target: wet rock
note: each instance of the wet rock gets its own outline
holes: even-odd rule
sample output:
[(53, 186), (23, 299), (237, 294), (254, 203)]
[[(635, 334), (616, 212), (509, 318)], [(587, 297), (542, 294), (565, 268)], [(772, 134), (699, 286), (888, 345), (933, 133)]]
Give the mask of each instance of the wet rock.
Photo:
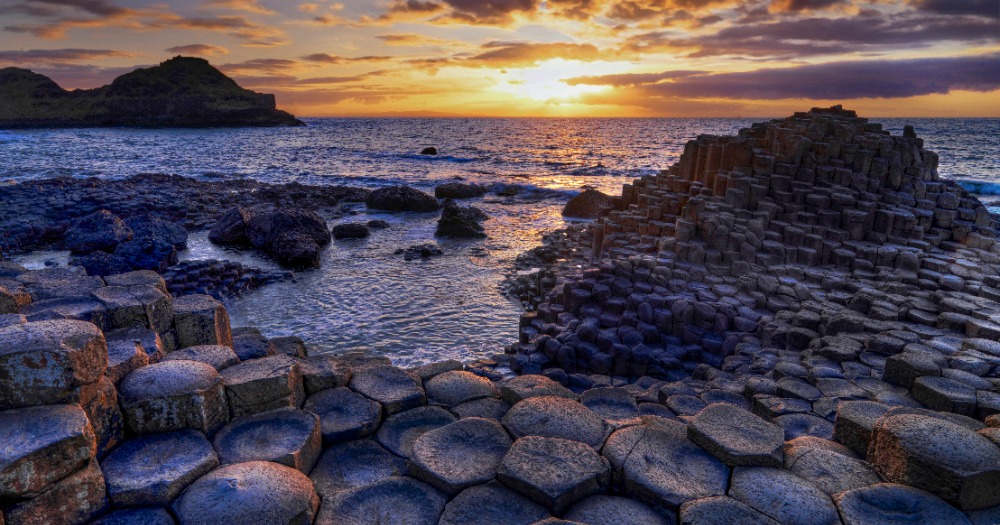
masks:
[(8, 524), (49, 525), (56, 523), (85, 523), (105, 510), (108, 502), (104, 478), (96, 460), (91, 460), (86, 466), (56, 483), (36, 497), (13, 504), (3, 511)]
[(233, 341), (233, 350), (241, 361), (249, 360), (271, 356), (277, 353), (276, 349), (272, 343), (255, 329), (248, 329), (242, 328), (231, 330)]
[(412, 454), (412, 448), (417, 439), (425, 433), (453, 422), (457, 419), (444, 409), (438, 407), (422, 406), (387, 417), (376, 435), (376, 440), (387, 449), (397, 455), (406, 458), (410, 458)]
[(73, 254), (87, 254), (99, 250), (109, 252), (113, 251), (118, 244), (132, 239), (133, 232), (122, 219), (107, 210), (101, 210), (76, 221), (66, 232), (64, 239), (65, 247)]
[(78, 406), (64, 405), (49, 405), (9, 410), (0, 412), (0, 440), (4, 445), (0, 460), (0, 497), (8, 499), (38, 494), (52, 484), (86, 465), (96, 453), (96, 443), (92, 427), (85, 413)]
[(461, 371), (448, 371), (433, 377), (425, 382), (425, 389), (429, 402), (451, 407), (470, 401), (483, 398), (499, 398), (500, 392), (493, 383), (487, 379), (469, 372)]
[(443, 255), (444, 251), (434, 244), (426, 243), (425, 244), (415, 245), (409, 247), (405, 249), (397, 249), (394, 253), (397, 255), (403, 254), (405, 260), (409, 261), (417, 259), (426, 259), (434, 256)]
[(440, 205), (435, 198), (425, 193), (407, 186), (393, 186), (374, 190), (366, 199), (366, 206), (370, 209), (398, 212), (408, 211), (415, 212), (431, 212), (439, 209)]
[(472, 523), (483, 525), (529, 525), (549, 517), (548, 511), (543, 507), (527, 499), (508, 489), (498, 482), (492, 482), (465, 489), (446, 505), (438, 525), (462, 525)]
[(441, 216), (438, 222), (435, 235), (441, 237), (464, 238), (481, 238), (486, 237), (485, 231), (479, 221), (488, 218), (482, 211), (474, 207), (461, 207), (451, 199), (446, 199)]
[(593, 525), (666, 525), (676, 523), (676, 516), (671, 513), (661, 513), (638, 501), (624, 497), (600, 495), (596, 495), (587, 498), (577, 503), (565, 513), (564, 517), (568, 520), (584, 524)]
[(70, 261), (70, 265), (79, 266), (85, 269), (88, 275), (98, 276), (102, 277), (126, 273), (133, 269), (132, 265), (124, 257), (102, 251), (95, 251), (88, 254), (74, 257)]
[(629, 494), (653, 505), (676, 509), (686, 501), (725, 494), (730, 471), (725, 465), (687, 439), (686, 425), (675, 421), (661, 419), (654, 425), (650, 424), (628, 427), (617, 431), (609, 437), (602, 453), (610, 462), (616, 482)]
[(194, 361), (167, 361), (146, 366), (131, 373), (122, 380), (120, 387), (120, 402), (127, 427), (133, 432), (139, 434), (166, 432), (188, 429), (198, 430), (210, 435), (223, 426), (229, 418), (222, 378), (212, 366)]
[(425, 484), (405, 477), (385, 479), (372, 484), (348, 490), (341, 493), (333, 501), (325, 502), (322, 510), (316, 520), (316, 525), (368, 525), (372, 523), (372, 516), (378, 516), (381, 522), (417, 525), (436, 525), (447, 501), (444, 495)]
[(837, 510), (829, 496), (807, 481), (785, 470), (761, 467), (739, 467), (734, 470), (729, 495), (781, 523), (839, 525), (840, 519)]
[(725, 403), (717, 403), (708, 406), (690, 421), (688, 428), (689, 439), (725, 463), (730, 466), (764, 466), (779, 467), (783, 465), (783, 455), (784, 433), (781, 428), (758, 417), (750, 412)]
[(240, 363), (240, 359), (230, 347), (219, 345), (198, 345), (188, 347), (171, 353), (164, 357), (163, 361), (176, 360), (185, 360), (196, 361), (211, 365), (219, 371)]
[(550, 509), (557, 514), (562, 512), (581, 499), (604, 490), (609, 485), (610, 477), (608, 461), (599, 455), (590, 447), (578, 442), (546, 437), (529, 436), (518, 439), (504, 458), (498, 472), (498, 480), (509, 488)]
[(367, 221), (366, 226), (371, 229), (384, 229), (390, 227), (390, 223), (384, 220), (378, 219)]
[(689, 501), (681, 505), (679, 515), (681, 525), (725, 525), (738, 523), (742, 525), (778, 525), (780, 524), (767, 516), (737, 500), (726, 496), (713, 496)]
[(575, 400), (554, 396), (536, 396), (521, 401), (513, 406), (503, 418), (503, 424), (515, 438), (527, 436), (539, 436), (566, 439), (580, 442), (599, 449), (609, 431), (601, 417)]
[(372, 435), (379, 426), (382, 412), (380, 404), (356, 393), (345, 387), (339, 387), (322, 391), (312, 395), (305, 402), (304, 409), (317, 415), (320, 420), (323, 443), (327, 446), (337, 443), (362, 438)]
[(561, 214), (566, 217), (589, 219), (596, 219), (604, 212), (614, 207), (614, 198), (594, 189), (587, 188), (582, 192), (568, 201)]
[(346, 223), (334, 226), (332, 230), (333, 237), (338, 240), (347, 239), (362, 239), (370, 236), (370, 232), (368, 228), (365, 224), (357, 223)]
[(202, 345), (220, 345), (232, 347), (233, 343), (229, 317), (223, 305), (212, 297), (205, 295), (188, 295), (176, 299), (173, 304), (174, 314), (174, 325), (176, 329), (179, 348)]
[(414, 443), (412, 449), (410, 472), (412, 476), (429, 484), (450, 496), (454, 496), (466, 488), (490, 481), (496, 476), (497, 469), (513, 442), (500, 424), (494, 421), (480, 418), (466, 418), (422, 434)]
[(189, 430), (133, 438), (113, 451), (100, 465), (107, 482), (109, 498), (114, 506), (121, 507), (146, 506), (166, 506), (195, 480), (217, 467), (220, 463), (215, 451), (201, 432)]
[(387, 451), (372, 440), (357, 440), (331, 446), (325, 450), (310, 475), (316, 490), (326, 506), (339, 492), (368, 485), (393, 477), (401, 476), (406, 470), (406, 462)]
[(211, 242), (222, 245), (229, 245), (249, 243), (246, 232), (247, 225), (254, 214), (254, 210), (246, 207), (232, 207), (224, 213), (210, 230), (208, 237)]
[(134, 239), (120, 244), (115, 248), (114, 257), (123, 261), (130, 270), (151, 270), (159, 272), (163, 272), (169, 267), (179, 263), (177, 248), (167, 240), (146, 237)]
[(232, 417), (257, 413), (284, 407), (299, 408), (304, 401), (305, 395), (297, 360), (283, 355), (277, 355), (269, 357), (251, 360), (222, 370), (222, 379), (225, 385), (225, 394)]
[(42, 321), (11, 325), (0, 329), (0, 390), (0, 408), (14, 408), (24, 406), (71, 402), (79, 400), (81, 386), (97, 382), (107, 369), (108, 363), (106, 342), (102, 332), (94, 324), (72, 320), (53, 321)]
[(266, 252), (283, 265), (294, 266), (318, 266), (321, 248), (330, 243), (331, 235), (324, 220), (315, 211), (300, 209), (288, 209), (281, 208), (270, 210), (256, 210), (246, 224), (246, 236), (251, 245)]
[(276, 353), (298, 358), (306, 358), (308, 354), (304, 341), (297, 336), (283, 336), (270, 339), (271, 343), (275, 346)]
[(887, 415), (876, 423), (867, 459), (879, 474), (889, 482), (905, 484), (928, 491), (965, 510), (976, 510), (1000, 504), (1000, 493), (994, 489), (1000, 485), (1000, 448), (984, 437), (967, 428), (939, 419), (915, 415)]
[(196, 525), (216, 525), (222, 523), (245, 523), (302, 524), (312, 523), (319, 506), (319, 499), (309, 478), (297, 470), (271, 462), (254, 461), (221, 467), (200, 478), (193, 484), (173, 503), (172, 508), (181, 523)]
[(420, 153), (422, 155), (435, 156), (439, 153), (435, 147), (426, 147), (422, 149)]
[(316, 463), (322, 450), (322, 440), (318, 417), (311, 413), (288, 407), (235, 418), (218, 432), (213, 439), (213, 443), (222, 464), (242, 463), (252, 461), (271, 461), (291, 467), (308, 474)]
[(505, 381), (501, 386), (502, 399), (512, 405), (516, 404), (521, 400), (537, 396), (554, 396), (577, 399), (575, 394), (558, 383), (543, 375), (520, 375)]
[(473, 183), (468, 184), (457, 182), (447, 182), (439, 185), (435, 187), (435, 197), (441, 199), (465, 199), (481, 197), (486, 194), (487, 189), (485, 186)]
[(834, 499), (842, 517), (844, 525), (859, 525), (871, 523), (903, 522), (918, 525), (968, 525), (969, 521), (963, 513), (932, 494), (907, 486), (888, 483), (881, 483), (866, 487), (848, 491), (835, 495)]
[(426, 396), (417, 379), (398, 368), (390, 366), (373, 366), (356, 371), (351, 378), (349, 385), (351, 389), (381, 404), (386, 415), (392, 415), (422, 405), (426, 403)]

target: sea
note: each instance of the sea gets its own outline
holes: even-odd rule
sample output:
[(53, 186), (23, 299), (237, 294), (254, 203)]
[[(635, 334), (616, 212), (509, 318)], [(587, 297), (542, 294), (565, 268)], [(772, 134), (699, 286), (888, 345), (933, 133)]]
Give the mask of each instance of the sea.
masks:
[[(616, 195), (629, 180), (667, 168), (678, 159), (686, 142), (702, 134), (729, 135), (761, 119), (715, 119), (643, 118), (616, 119), (506, 118), (330, 118), (305, 120), (306, 128), (191, 129), (84, 129), (0, 131), (0, 184), (59, 176), (121, 178), (144, 173), (167, 173), (208, 180), (255, 179), (263, 181), (377, 187), (405, 184), (430, 192), (440, 183), (458, 180), (489, 185), (491, 194), (468, 202), (488, 212), (487, 239), (466, 241), (435, 239), (436, 215), (371, 213), (361, 205), (345, 205), (346, 217), (330, 224), (383, 219), (391, 226), (362, 241), (336, 241), (324, 252), (319, 269), (297, 272), (294, 280), (271, 285), (226, 302), (233, 326), (256, 326), (267, 336), (300, 335), (314, 352), (333, 353), (356, 351), (388, 356), (404, 367), (444, 359), (471, 360), (502, 352), (504, 346), (516, 341), (520, 304), (503, 296), (498, 287), (518, 254), (539, 244), (543, 234), (566, 226), (560, 212), (566, 201), (587, 186)], [(973, 191), (997, 214), (1000, 206), (1000, 119), (871, 119), (898, 136), (906, 125), (913, 125), (927, 147), (941, 155), (939, 173)], [(227, 259), (274, 269), (274, 263), (255, 254), (212, 246), (203, 232), (193, 234), (182, 259)], [(405, 261), (395, 250), (422, 243), (437, 243), (445, 254), (424, 260)], [(66, 263), (67, 253), (39, 252), (19, 255), (18, 260), (31, 267)], [(422, 148), (436, 146), (438, 156), (419, 155)]]

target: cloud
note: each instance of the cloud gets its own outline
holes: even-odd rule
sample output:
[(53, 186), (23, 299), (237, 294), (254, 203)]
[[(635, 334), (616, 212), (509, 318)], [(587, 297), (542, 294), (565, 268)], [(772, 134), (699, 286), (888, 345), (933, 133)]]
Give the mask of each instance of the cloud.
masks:
[(66, 48), (68, 49), (41, 49), (18, 51), (0, 51), (0, 64), (20, 66), (25, 65), (43, 65), (64, 64), (75, 62), (113, 57), (126, 57), (133, 56), (133, 53), (114, 50)]
[(27, 6), (37, 5), (39, 4), (51, 6), (68, 7), (83, 11), (90, 14), (107, 17), (110, 16), (121, 16), (134, 11), (118, 6), (104, 0), (29, 0), (21, 4)]
[(669, 80), (691, 76), (695, 75), (704, 74), (704, 72), (695, 70), (676, 70), (659, 73), (639, 73), (576, 77), (561, 80), (569, 86), (584, 85), (611, 86), (619, 87), (626, 86), (634, 86), (650, 84), (654, 84), (665, 80)]
[(211, 8), (220, 8), (250, 13), (266, 15), (275, 15), (277, 12), (260, 5), (257, 0), (212, 0), (204, 5)]
[(820, 11), (836, 7), (842, 7), (850, 4), (850, 0), (773, 0), (769, 5), (770, 11), (778, 13), (783, 12)]
[(304, 61), (334, 65), (342, 65), (361, 62), (378, 62), (394, 60), (396, 58), (389, 56), (371, 56), (349, 57), (338, 56), (325, 53), (316, 53), (301, 57)]
[(449, 42), (443, 39), (418, 34), (408, 33), (406, 34), (388, 34), (376, 36), (376, 38), (380, 40), (387, 45), (394, 46), (399, 46), (414, 47), (432, 45), (439, 45)]
[[(1000, 89), (1000, 53), (979, 56), (886, 61), (880, 60), (848, 61), (783, 68), (770, 68), (747, 72), (685, 75), (663, 82), (654, 75), (649, 83), (638, 85), (650, 96), (689, 98), (693, 99), (716, 98), (766, 100), (792, 99), (845, 100), (864, 98), (902, 98), (935, 94), (945, 94), (956, 90), (988, 92)], [(619, 79), (611, 76), (605, 85), (614, 85)], [(600, 83), (600, 77), (588, 79), (588, 83)]]
[(239, 75), (243, 75), (261, 73), (277, 74), (292, 72), (296, 72), (304, 69), (303, 65), (298, 61), (286, 59), (251, 59), (244, 62), (224, 64), (217, 67), (226, 74)]
[(200, 56), (214, 56), (226, 54), (229, 54), (229, 50), (225, 47), (203, 44), (190, 44), (188, 45), (175, 46), (164, 50), (169, 53), (176, 53), (181, 55)]
[(543, 61), (558, 58), (569, 60), (594, 61), (605, 58), (605, 54), (592, 44), (560, 43), (490, 42), (482, 46), (482, 52), (460, 61), (465, 65), (478, 66), (515, 67), (531, 66)]
[(1000, 4), (995, 0), (913, 0), (911, 3), (916, 9), (938, 14), (951, 15), (971, 15), (989, 18), (1000, 18)]

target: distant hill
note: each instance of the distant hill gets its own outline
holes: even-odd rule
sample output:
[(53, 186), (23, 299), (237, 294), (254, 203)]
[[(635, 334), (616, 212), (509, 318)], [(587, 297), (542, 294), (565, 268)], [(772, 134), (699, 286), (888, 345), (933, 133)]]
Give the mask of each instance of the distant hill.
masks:
[(292, 115), (277, 109), (274, 96), (245, 89), (203, 59), (178, 56), (153, 67), (140, 69), (118, 77), (109, 85), (94, 89), (66, 91), (47, 77), (28, 70), (12, 67), (0, 69), (0, 128), (85, 127), (127, 126), (134, 127), (215, 127), (304, 125)]

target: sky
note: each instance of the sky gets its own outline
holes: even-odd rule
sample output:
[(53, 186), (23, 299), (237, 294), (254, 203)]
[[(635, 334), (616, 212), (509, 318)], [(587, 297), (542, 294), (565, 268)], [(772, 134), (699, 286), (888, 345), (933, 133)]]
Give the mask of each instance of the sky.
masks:
[(870, 117), (1000, 117), (1000, 0), (244, 0), (188, 0), (166, 3), (117, 0), (0, 0), (0, 67), (16, 66), (48, 75), (66, 89), (97, 87), (137, 67), (149, 67), (177, 55), (204, 57), (243, 86), (276, 95), (279, 107), (303, 117), (405, 115), (505, 116), (569, 116), (780, 117), (818, 105), (841, 104)]

